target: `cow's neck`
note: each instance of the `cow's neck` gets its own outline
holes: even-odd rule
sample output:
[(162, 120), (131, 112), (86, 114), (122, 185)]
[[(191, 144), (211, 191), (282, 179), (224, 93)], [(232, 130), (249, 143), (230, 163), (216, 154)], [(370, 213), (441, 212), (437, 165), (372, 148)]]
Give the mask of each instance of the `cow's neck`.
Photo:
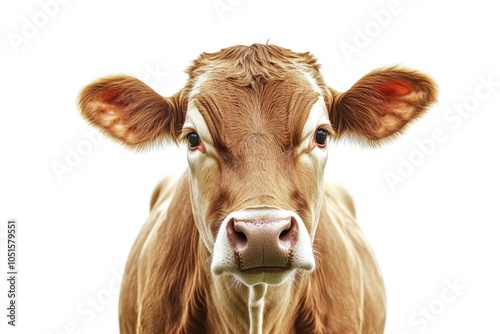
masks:
[(221, 329), (222, 332), (243, 332), (255, 334), (275, 332), (279, 329), (283, 329), (285, 324), (290, 324), (294, 315), (289, 311), (294, 309), (292, 304), (296, 303), (295, 298), (296, 294), (292, 291), (292, 282), (287, 282), (277, 286), (269, 286), (266, 284), (260, 284), (252, 287), (248, 287), (240, 283), (235, 282), (235, 279), (228, 275), (214, 277), (214, 288), (212, 292), (212, 297), (214, 300), (213, 307), (218, 309), (213, 310), (208, 314), (216, 314), (218, 319), (213, 319), (212, 323), (225, 324), (229, 324), (227, 328)]

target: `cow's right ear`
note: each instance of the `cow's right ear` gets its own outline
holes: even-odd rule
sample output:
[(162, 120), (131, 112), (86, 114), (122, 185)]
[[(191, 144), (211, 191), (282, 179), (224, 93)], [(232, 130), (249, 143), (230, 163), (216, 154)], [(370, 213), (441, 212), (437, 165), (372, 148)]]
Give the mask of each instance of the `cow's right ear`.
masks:
[(82, 115), (92, 124), (97, 126), (106, 134), (131, 148), (140, 149), (163, 140), (176, 141), (181, 131), (184, 120), (184, 111), (187, 103), (182, 90), (171, 97), (166, 98), (161, 96), (143, 82), (135, 78), (123, 75), (103, 78), (88, 85), (81, 92), (79, 98), (79, 105)]
[(330, 112), (331, 122), (338, 138), (345, 137), (350, 137), (375, 146), (386, 139), (393, 138), (404, 131), (407, 125), (419, 117), (437, 100), (437, 89), (433, 80), (418, 71), (397, 67), (389, 67), (376, 70), (366, 75), (359, 80), (346, 92), (340, 93), (330, 88), (333, 102)]

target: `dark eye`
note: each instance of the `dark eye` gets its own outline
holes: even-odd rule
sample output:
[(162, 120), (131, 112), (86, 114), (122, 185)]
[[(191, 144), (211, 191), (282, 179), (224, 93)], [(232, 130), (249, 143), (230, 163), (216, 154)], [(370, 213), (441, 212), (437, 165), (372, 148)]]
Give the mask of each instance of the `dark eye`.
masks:
[(189, 148), (193, 149), (200, 145), (200, 140), (199, 135), (195, 132), (190, 132), (186, 137), (189, 144)]
[(315, 136), (316, 144), (317, 142), (318, 146), (323, 147), (327, 144), (326, 143), (328, 136), (328, 132), (325, 130), (320, 128), (316, 131)]

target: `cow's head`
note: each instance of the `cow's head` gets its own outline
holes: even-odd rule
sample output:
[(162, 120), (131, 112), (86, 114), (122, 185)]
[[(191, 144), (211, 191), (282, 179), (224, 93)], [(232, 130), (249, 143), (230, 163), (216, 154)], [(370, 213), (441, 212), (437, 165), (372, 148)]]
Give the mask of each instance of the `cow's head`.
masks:
[(189, 80), (186, 86), (173, 96), (164, 98), (140, 81), (128, 76), (107, 77), (86, 87), (81, 94), (80, 105), (84, 117), (102, 129), (105, 133), (130, 147), (142, 148), (163, 140), (186, 143), (190, 177), (192, 210), (201, 238), (212, 256), (211, 270), (214, 275), (230, 273), (247, 285), (262, 283), (281, 284), (298, 269), (309, 271), (315, 268), (313, 245), (322, 200), (323, 176), (329, 140), (348, 137), (374, 144), (399, 133), (435, 100), (435, 89), (431, 80), (418, 72), (394, 67), (375, 71), (363, 77), (347, 92), (339, 93), (325, 85), (315, 59), (308, 53), (297, 53), (272, 45), (233, 46), (212, 54), (202, 54), (189, 69)]

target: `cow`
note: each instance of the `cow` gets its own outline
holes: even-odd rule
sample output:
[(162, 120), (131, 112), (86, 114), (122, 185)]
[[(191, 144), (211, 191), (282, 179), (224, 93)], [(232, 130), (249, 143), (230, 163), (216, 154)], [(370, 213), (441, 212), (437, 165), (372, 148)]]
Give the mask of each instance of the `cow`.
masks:
[(120, 331), (127, 333), (383, 333), (386, 313), (384, 284), (376, 260), (355, 219), (355, 208), (350, 195), (340, 186), (324, 183), (324, 172), (330, 142), (346, 138), (374, 146), (398, 135), (436, 101), (436, 87), (431, 78), (417, 71), (397, 66), (380, 68), (365, 75), (345, 92), (338, 92), (325, 84), (315, 57), (308, 52), (301, 53), (270, 44), (254, 44), (249, 46), (237, 45), (212, 53), (202, 53), (187, 70), (188, 80), (185, 86), (170, 97), (163, 97), (138, 79), (124, 75), (106, 77), (90, 84), (82, 90), (78, 101), (82, 116), (110, 137), (130, 148), (140, 150), (165, 142), (186, 144), (188, 170), (178, 179), (164, 179), (154, 190), (150, 204), (150, 215), (133, 245), (125, 270), (119, 305)]

